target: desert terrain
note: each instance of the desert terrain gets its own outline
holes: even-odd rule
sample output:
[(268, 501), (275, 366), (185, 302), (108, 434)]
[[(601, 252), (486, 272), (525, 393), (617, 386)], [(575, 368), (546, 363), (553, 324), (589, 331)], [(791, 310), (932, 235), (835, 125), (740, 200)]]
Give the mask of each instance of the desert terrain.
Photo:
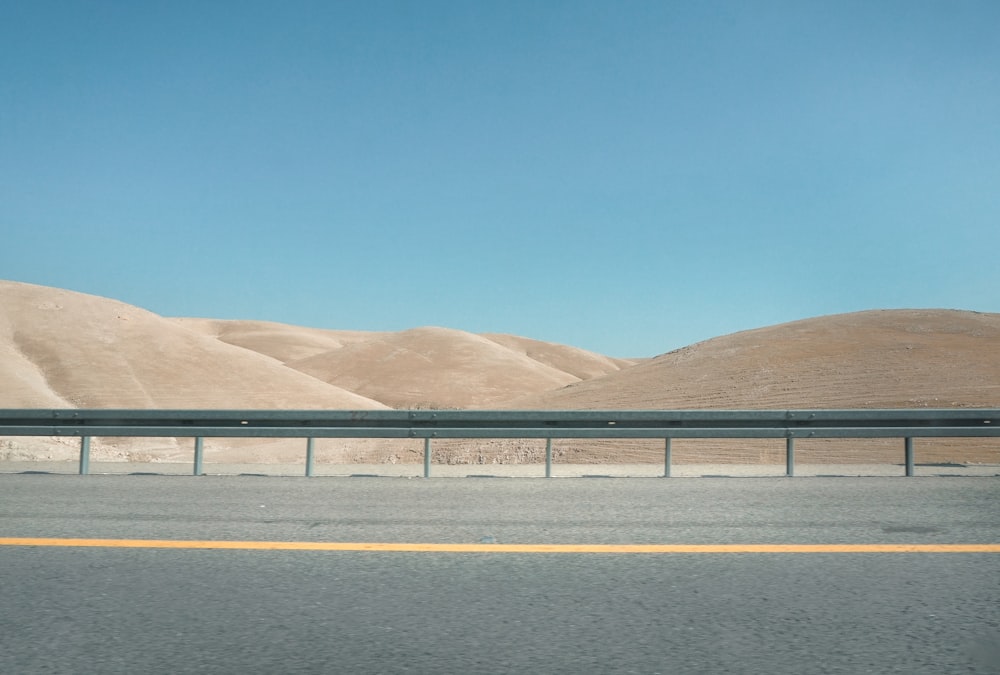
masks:
[[(594, 409), (983, 408), (1000, 407), (1000, 315), (945, 309), (892, 309), (818, 317), (721, 336), (648, 359), (622, 359), (515, 335), (477, 334), (444, 327), (419, 327), (397, 332), (319, 329), (269, 322), (167, 317), (111, 299), (66, 290), (0, 280), (0, 408), (289, 409), (473, 408), (484, 409)], [(436, 442), (435, 461), (465, 464), (541, 462), (545, 442), (526, 440)], [(422, 446), (416, 441), (317, 440), (318, 462), (405, 463), (420, 461)], [(780, 441), (674, 441), (676, 462), (781, 462), (784, 448)], [(580, 463), (661, 461), (662, 441), (556, 441), (556, 461)], [(190, 439), (93, 439), (94, 460), (169, 461), (190, 458)], [(800, 442), (796, 456), (807, 462), (899, 461), (898, 441), (816, 441)], [(282, 462), (301, 458), (303, 440), (207, 440), (208, 461)], [(1000, 462), (996, 439), (919, 440), (920, 459), (926, 462)], [(77, 455), (76, 439), (0, 438), (0, 459), (71, 459)]]

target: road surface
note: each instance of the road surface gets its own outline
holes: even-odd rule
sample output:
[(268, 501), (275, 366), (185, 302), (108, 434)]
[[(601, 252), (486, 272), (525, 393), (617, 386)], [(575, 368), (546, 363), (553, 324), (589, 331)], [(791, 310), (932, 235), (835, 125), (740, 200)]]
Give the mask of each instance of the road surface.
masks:
[[(838, 478), (564, 479), (474, 478), (460, 479), (10, 475), (0, 475), (0, 673), (757, 673), (999, 673), (1000, 657), (1000, 480), (993, 478)], [(736, 547), (729, 553), (630, 553), (631, 548), (721, 545)], [(760, 544), (823, 546), (823, 552), (753, 552)], [(366, 544), (415, 544), (409, 552), (360, 550)], [(250, 542), (232, 549), (193, 548), (206, 542)], [(954, 544), (987, 546), (980, 552), (942, 552)], [(475, 552), (442, 552), (441, 544), (473, 545)], [(890, 552), (852, 552), (851, 545), (881, 545)], [(309, 545), (347, 545), (350, 550), (301, 550)], [(262, 542), (286, 542), (275, 551), (252, 548)], [(555, 545), (558, 552), (532, 552), (531, 545)], [(908, 545), (935, 552), (903, 552)]]

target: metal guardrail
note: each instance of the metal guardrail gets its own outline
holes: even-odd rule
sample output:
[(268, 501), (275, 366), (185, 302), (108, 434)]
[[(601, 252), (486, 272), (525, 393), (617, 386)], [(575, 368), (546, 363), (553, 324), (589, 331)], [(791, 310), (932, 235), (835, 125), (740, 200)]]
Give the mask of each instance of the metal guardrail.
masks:
[(306, 438), (306, 476), (313, 475), (313, 439), (318, 438), (424, 438), (424, 477), (430, 477), (433, 438), (546, 438), (546, 478), (552, 475), (552, 440), (557, 438), (620, 439), (664, 438), (664, 477), (671, 474), (671, 440), (675, 438), (786, 438), (786, 475), (794, 476), (794, 440), (801, 438), (903, 438), (906, 476), (914, 474), (913, 439), (920, 437), (1000, 437), (1000, 409), (804, 410), (627, 410), (571, 411), (392, 410), (354, 411), (188, 410), (0, 409), (0, 436), (80, 436), (80, 474), (88, 474), (90, 438), (118, 436), (141, 437), (194, 437), (194, 475), (203, 474), (203, 439), (207, 437)]

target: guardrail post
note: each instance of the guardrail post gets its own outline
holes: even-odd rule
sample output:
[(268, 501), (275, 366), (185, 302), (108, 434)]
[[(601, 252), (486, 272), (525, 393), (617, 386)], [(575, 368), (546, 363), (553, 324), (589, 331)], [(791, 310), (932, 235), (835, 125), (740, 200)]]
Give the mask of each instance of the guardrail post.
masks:
[(431, 437), (424, 438), (424, 478), (429, 478), (431, 469), (431, 455), (432, 451), (431, 442)]
[(89, 473), (90, 443), (90, 436), (82, 436), (80, 445), (79, 466), (79, 475), (85, 475)]
[(670, 436), (665, 439), (664, 460), (664, 472), (663, 477), (671, 477), (672, 453), (672, 440)]
[(546, 438), (545, 463), (545, 478), (552, 478), (552, 438)]
[(314, 437), (307, 437), (306, 453), (305, 476), (309, 477), (313, 476), (314, 464)]
[(913, 437), (905, 437), (904, 442), (905, 468), (905, 474), (908, 478), (914, 476), (914, 460)]
[(786, 440), (786, 476), (790, 477), (794, 477), (794, 464), (795, 460), (794, 451), (794, 437), (789, 436)]
[(203, 437), (196, 437), (195, 439), (193, 475), (197, 476), (203, 474)]

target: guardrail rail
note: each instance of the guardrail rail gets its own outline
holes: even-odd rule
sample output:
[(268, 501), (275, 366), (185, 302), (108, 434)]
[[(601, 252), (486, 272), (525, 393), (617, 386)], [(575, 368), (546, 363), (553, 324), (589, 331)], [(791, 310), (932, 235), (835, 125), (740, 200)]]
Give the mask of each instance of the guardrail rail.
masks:
[(552, 477), (552, 439), (664, 438), (664, 477), (671, 475), (671, 440), (675, 438), (786, 438), (786, 475), (794, 476), (794, 441), (801, 438), (903, 438), (906, 476), (914, 476), (913, 438), (927, 437), (1000, 437), (1000, 409), (796, 410), (589, 410), (585, 411), (407, 410), (304, 410), (124, 410), (102, 409), (0, 409), (0, 436), (80, 436), (79, 473), (89, 472), (90, 438), (95, 437), (194, 437), (194, 475), (203, 475), (203, 439), (207, 437), (303, 438), (307, 440), (305, 476), (313, 475), (313, 439), (318, 438), (424, 438), (424, 477), (431, 477), (432, 439), (546, 438), (545, 476)]

